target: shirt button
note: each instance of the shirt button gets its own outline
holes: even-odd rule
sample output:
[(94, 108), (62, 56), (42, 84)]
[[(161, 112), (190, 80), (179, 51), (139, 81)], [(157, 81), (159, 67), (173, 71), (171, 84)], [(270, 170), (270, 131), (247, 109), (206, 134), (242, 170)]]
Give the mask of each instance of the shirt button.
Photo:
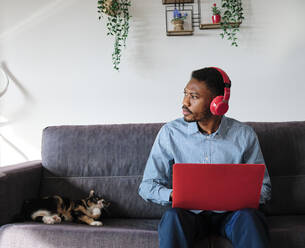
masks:
[(205, 157), (205, 160), (208, 160), (208, 157)]

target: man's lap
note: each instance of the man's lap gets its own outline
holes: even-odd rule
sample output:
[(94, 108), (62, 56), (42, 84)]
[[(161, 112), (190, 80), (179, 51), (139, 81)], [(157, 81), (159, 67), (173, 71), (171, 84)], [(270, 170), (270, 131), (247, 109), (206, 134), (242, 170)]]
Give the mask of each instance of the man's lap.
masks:
[(249, 223), (248, 219), (258, 219), (264, 223), (265, 219), (264, 215), (259, 211), (255, 209), (243, 209), (235, 211), (231, 211), (222, 213), (218, 213), (210, 211), (204, 211), (198, 214), (193, 213), (188, 210), (177, 208), (171, 208), (165, 212), (163, 216), (161, 221), (166, 221), (169, 215), (177, 215), (181, 221), (183, 226), (187, 229), (188, 232), (193, 233), (196, 239), (202, 239), (208, 236), (213, 234), (220, 235), (226, 238), (231, 240), (232, 232), (237, 220), (245, 220)]

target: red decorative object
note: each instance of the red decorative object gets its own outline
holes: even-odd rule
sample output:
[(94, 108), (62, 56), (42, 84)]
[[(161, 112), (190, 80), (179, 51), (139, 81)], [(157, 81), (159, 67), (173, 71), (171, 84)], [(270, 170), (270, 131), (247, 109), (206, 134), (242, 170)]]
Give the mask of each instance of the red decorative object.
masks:
[(213, 24), (215, 24), (220, 23), (221, 17), (220, 15), (214, 15), (213, 14), (212, 19)]

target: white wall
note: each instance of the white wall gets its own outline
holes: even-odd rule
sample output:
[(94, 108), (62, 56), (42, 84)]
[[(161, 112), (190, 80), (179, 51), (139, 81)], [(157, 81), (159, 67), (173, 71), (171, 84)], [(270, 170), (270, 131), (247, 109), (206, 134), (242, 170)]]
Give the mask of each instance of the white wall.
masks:
[[(141, 0), (132, 0), (130, 31), (127, 43), (127, 47), (122, 56), (121, 69), (119, 73), (112, 69), (111, 55), (113, 44), (112, 38), (106, 36), (105, 22), (98, 21), (96, 1), (68, 0), (0, 0), (0, 63), (10, 73), (11, 83), (7, 92), (0, 100), (1, 123), (0, 150), (0, 157), (2, 165), (40, 158), (41, 129), (50, 125), (78, 124), (133, 123), (166, 122), (181, 116), (181, 107), (182, 93), (192, 70), (208, 66), (217, 66), (223, 68), (229, 75), (233, 84), (229, 111), (227, 115), (243, 121), (292, 121), (305, 119), (304, 77), (305, 59), (305, 18), (303, 12), (305, 8), (305, 0), (281, 0), (259, 1), (243, 0), (245, 20), (241, 27), (238, 48), (231, 47), (229, 42), (219, 37), (220, 30), (197, 30), (194, 36), (174, 37), (167, 37), (165, 33), (165, 9), (160, 0), (149, 1)], [(206, 4), (207, 0), (200, 0)]]

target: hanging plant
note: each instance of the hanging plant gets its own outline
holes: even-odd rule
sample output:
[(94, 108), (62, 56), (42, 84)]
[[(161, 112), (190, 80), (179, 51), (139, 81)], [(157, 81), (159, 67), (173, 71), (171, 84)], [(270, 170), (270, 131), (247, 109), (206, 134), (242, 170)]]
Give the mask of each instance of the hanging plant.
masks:
[(98, 0), (98, 6), (99, 20), (105, 15), (107, 15), (107, 24), (106, 24), (108, 31), (107, 35), (110, 35), (114, 37), (114, 49), (112, 54), (112, 58), (113, 66), (115, 70), (119, 70), (119, 66), (121, 57), (122, 48), (126, 46), (126, 40), (128, 35), (129, 27), (129, 18), (130, 20), (129, 8), (131, 5), (131, 0)]
[(243, 15), (243, 11), (242, 4), (241, 0), (222, 0), (222, 8), (224, 9), (222, 17), (221, 26), (223, 32), (220, 34), (222, 38), (226, 38), (231, 41), (231, 45), (236, 47), (238, 46), (237, 41), (237, 36), (236, 36), (239, 31), (239, 26), (243, 19), (244, 19)]

